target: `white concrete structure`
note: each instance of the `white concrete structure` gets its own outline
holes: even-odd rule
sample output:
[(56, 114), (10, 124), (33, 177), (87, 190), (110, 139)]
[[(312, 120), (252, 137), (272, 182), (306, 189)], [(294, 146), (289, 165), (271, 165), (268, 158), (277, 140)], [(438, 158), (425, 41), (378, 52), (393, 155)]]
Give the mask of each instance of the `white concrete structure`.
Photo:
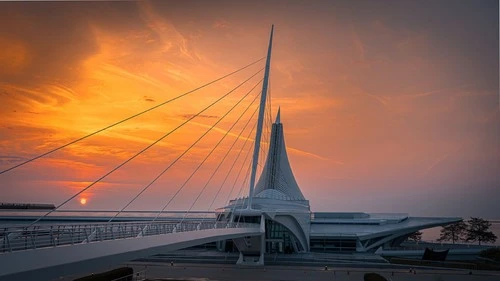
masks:
[[(272, 45), (273, 33), (272, 27), (269, 42), (257, 129), (251, 177), (248, 197), (232, 200), (227, 207), (219, 209), (218, 221), (259, 223), (265, 228), (265, 232), (259, 237), (235, 239), (233, 242), (241, 253), (239, 263), (263, 264), (265, 252), (305, 252), (309, 251), (332, 252), (374, 252), (377, 248), (397, 246), (411, 234), (421, 229), (444, 225), (460, 221), (462, 218), (417, 218), (402, 214), (333, 213), (311, 213), (309, 203), (304, 197), (295, 179), (287, 155), (283, 128), (279, 108), (275, 122), (272, 126), (269, 150), (264, 168), (256, 185), (254, 186), (255, 172), (257, 165), (262, 129), (262, 122), (266, 101)], [(226, 240), (218, 244), (219, 250), (225, 250), (229, 246)]]
[(259, 237), (234, 239), (233, 241), (223, 241), (218, 244), (219, 250), (226, 250), (234, 244), (241, 253), (240, 263), (263, 264), (264, 253), (285, 252), (374, 252), (378, 249), (389, 249), (397, 246), (411, 234), (419, 230), (459, 222), (462, 218), (439, 218), (411, 217), (406, 214), (331, 213), (322, 212), (314, 213), (310, 211), (309, 201), (305, 199), (294, 177), (287, 155), (280, 109), (272, 127), (269, 151), (264, 168), (256, 186), (253, 201), (243, 198), (232, 200), (227, 207), (219, 209), (218, 221), (261, 223), (265, 228), (265, 232)]
[(279, 110), (271, 131), (270, 146), (262, 174), (254, 187), (259, 152), (269, 75), (273, 31), (271, 30), (259, 115), (249, 191), (249, 197), (232, 200), (227, 206), (217, 210), (217, 219), (187, 222), (182, 218), (172, 218), (166, 222), (151, 221), (120, 223), (107, 223), (94, 226), (82, 225), (33, 225), (11, 229), (5, 226), (0, 234), (0, 279), (6, 280), (47, 279), (50, 274), (62, 274), (71, 269), (84, 269), (86, 264), (100, 264), (111, 260), (115, 263), (145, 256), (216, 241), (220, 250), (226, 250), (233, 244), (240, 252), (239, 264), (263, 265), (265, 253), (281, 252), (285, 253), (317, 251), (322, 252), (375, 252), (379, 247), (388, 248), (396, 246), (412, 233), (418, 230), (458, 222), (462, 218), (416, 218), (398, 214), (387, 215), (359, 213), (311, 213), (309, 201), (305, 199), (295, 179), (287, 155), (283, 127)]

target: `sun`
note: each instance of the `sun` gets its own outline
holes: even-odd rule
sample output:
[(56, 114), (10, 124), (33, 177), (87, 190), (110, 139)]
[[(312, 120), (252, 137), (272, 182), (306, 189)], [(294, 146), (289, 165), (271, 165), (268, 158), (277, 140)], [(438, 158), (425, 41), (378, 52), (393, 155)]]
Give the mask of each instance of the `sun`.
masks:
[(80, 201), (81, 206), (82, 205), (86, 205), (87, 201), (87, 199), (85, 198), (81, 198)]

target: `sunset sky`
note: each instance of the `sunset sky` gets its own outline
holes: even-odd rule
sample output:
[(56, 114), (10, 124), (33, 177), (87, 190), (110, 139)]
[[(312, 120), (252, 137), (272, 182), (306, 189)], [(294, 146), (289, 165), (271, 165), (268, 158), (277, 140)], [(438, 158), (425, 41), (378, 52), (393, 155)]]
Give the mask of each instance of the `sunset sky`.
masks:
[[(289, 158), (298, 184), (314, 211), (402, 212), (417, 216), (476, 216), (498, 219), (500, 191), (499, 35), (498, 0), (387, 1), (194, 1), (0, 2), (0, 166), (2, 170), (181, 94), (266, 56), (271, 24), (275, 25), (270, 88), (273, 119), (280, 105)], [(263, 60), (242, 72), (90, 138), (0, 176), (0, 202), (34, 202), (59, 204), (143, 148), (180, 124), (262, 68)], [(221, 117), (263, 77), (261, 72), (240, 89), (146, 152), (67, 204), (63, 209), (119, 209)], [(256, 89), (191, 151), (130, 206), (130, 210), (157, 210), (166, 203), (255, 97)], [(188, 209), (206, 181), (255, 109), (253, 105), (168, 209)], [(249, 126), (222, 167), (192, 209), (206, 210), (250, 130)], [(223, 188), (213, 207), (221, 207), (228, 196), (233, 176)], [(243, 152), (254, 145), (248, 142)]]

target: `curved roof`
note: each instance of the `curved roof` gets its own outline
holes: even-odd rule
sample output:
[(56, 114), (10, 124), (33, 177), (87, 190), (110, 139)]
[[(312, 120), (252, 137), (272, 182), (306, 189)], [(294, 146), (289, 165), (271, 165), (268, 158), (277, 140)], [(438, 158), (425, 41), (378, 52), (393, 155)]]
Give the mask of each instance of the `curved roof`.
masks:
[(272, 199), (287, 200), (293, 200), (289, 196), (282, 192), (275, 189), (264, 189), (264, 190), (257, 194), (255, 197), (268, 198)]
[[(280, 110), (278, 110), (276, 121), (272, 126), (270, 145), (268, 154), (264, 168), (255, 188), (256, 197), (264, 197), (285, 200), (305, 200), (305, 199), (294, 177), (287, 155), (283, 131), (283, 124), (280, 123)], [(282, 195), (266, 190), (272, 190), (280, 192)]]
[(345, 236), (351, 235), (356, 236), (363, 240), (386, 235), (391, 235), (401, 233), (401, 235), (414, 232), (418, 230), (455, 223), (463, 219), (456, 217), (413, 217), (405, 216), (398, 219), (393, 215), (386, 216), (374, 214), (368, 214), (369, 218), (363, 218), (357, 219), (351, 218), (324, 220), (326, 219), (315, 219), (311, 221), (311, 236), (318, 236), (322, 237), (326, 235), (332, 236), (336, 235)]

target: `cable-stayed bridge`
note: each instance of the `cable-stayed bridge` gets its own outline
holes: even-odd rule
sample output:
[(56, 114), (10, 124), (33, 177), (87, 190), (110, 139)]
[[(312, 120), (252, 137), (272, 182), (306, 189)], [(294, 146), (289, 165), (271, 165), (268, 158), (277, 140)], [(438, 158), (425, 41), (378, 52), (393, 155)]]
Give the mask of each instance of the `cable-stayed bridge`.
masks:
[[(9, 167), (0, 169), (0, 178), (16, 170), (22, 175), (30, 164), (123, 124), (164, 107), (172, 106), (217, 83), (224, 83), (225, 90), (194, 114), (186, 114), (180, 123), (125, 157), (121, 162), (97, 176), (49, 211), (32, 215), (27, 225), (3, 225), (0, 229), (0, 280), (52, 279), (78, 271), (90, 272), (100, 265), (108, 265), (146, 256), (216, 241), (218, 251), (238, 249), (239, 255), (238, 264), (263, 265), (265, 253), (303, 253), (312, 252), (335, 253), (378, 253), (399, 247), (411, 234), (419, 230), (459, 222), (462, 218), (443, 218), (411, 217), (406, 214), (371, 214), (360, 212), (311, 212), (309, 201), (304, 197), (294, 176), (288, 159), (279, 108), (274, 122), (272, 121), (269, 79), (273, 32), (272, 28), (267, 55), (223, 76), (126, 118)], [(208, 117), (204, 120), (212, 123), (201, 125), (206, 129), (195, 132), (196, 137), (181, 150), (162, 159), (161, 167), (128, 197), (120, 205), (117, 211), (109, 211), (97, 221), (77, 223), (77, 216), (72, 222), (61, 223), (61, 218), (54, 223), (55, 218), (68, 213), (67, 206), (85, 192), (101, 192), (96, 187), (114, 174), (118, 174), (141, 158), (149, 159), (145, 154), (163, 144), (199, 118)], [(161, 204), (145, 217), (127, 215), (154, 186), (162, 186)], [(179, 182), (165, 186), (161, 179), (178, 179), (181, 174), (183, 178)], [(193, 152), (196, 148), (203, 156), (193, 164)], [(184, 211), (175, 210), (173, 206), (180, 202), (187, 206)], [(201, 145), (215, 135), (215, 140), (208, 148)], [(228, 87), (227, 80), (230, 76), (235, 85)], [(215, 107), (219, 116), (209, 115)], [(189, 161), (192, 168), (180, 166)], [(200, 202), (204, 204), (203, 210), (199, 209)], [(245, 78), (234, 79), (240, 75)], [(201, 178), (201, 183), (194, 180)]]
[[(96, 135), (145, 114), (178, 101), (194, 93), (239, 73), (250, 72), (245, 79), (213, 101), (207, 106), (177, 126), (135, 153), (124, 161), (117, 165), (59, 204), (52, 210), (48, 211), (26, 225), (18, 226), (7, 226), (0, 228), (0, 279), (26, 278), (47, 279), (70, 273), (77, 268), (80, 270), (111, 261), (118, 263), (136, 258), (221, 240), (241, 238), (264, 235), (264, 219), (259, 223), (246, 222), (233, 219), (218, 220), (214, 211), (215, 203), (222, 194), (223, 186), (232, 186), (224, 202), (229, 202), (231, 196), (239, 198), (240, 210), (244, 209), (251, 212), (253, 193), (257, 176), (262, 170), (270, 144), (271, 111), (269, 79), (273, 32), (272, 28), (266, 57), (254, 61), (230, 73), (129, 117), (0, 171), (0, 178), (8, 173)], [(181, 153), (169, 161), (161, 171), (139, 190), (106, 222), (92, 223), (53, 224), (45, 222), (78, 196), (92, 188), (123, 167), (191, 122), (229, 97), (237, 100)], [(173, 167), (188, 157), (190, 152), (211, 132), (221, 126), (222, 121), (231, 124), (204, 157), (189, 174), (185, 180), (164, 203), (151, 218), (134, 221), (120, 221), (120, 216), (149, 189)], [(176, 200), (182, 200), (179, 195), (198, 172), (207, 165), (207, 160), (213, 160), (218, 150), (222, 155), (202, 187), (190, 203), (189, 209), (183, 212), (170, 213), (169, 206)], [(205, 216), (193, 218), (193, 209), (200, 200), (210, 203)], [(206, 193), (208, 186), (219, 186), (212, 198), (207, 197)], [(221, 143), (229, 141), (228, 135), (234, 138), (228, 148), (221, 152), (222, 148)], [(224, 175), (222, 181), (217, 184), (213, 183), (217, 175)], [(226, 118), (232, 114), (237, 116), (236, 120), (228, 122)], [(229, 182), (230, 176), (235, 174), (233, 184)], [(228, 166), (229, 170), (223, 170), (222, 166)], [(245, 86), (251, 89), (242, 91)], [(229, 154), (238, 154), (231, 158)]]

